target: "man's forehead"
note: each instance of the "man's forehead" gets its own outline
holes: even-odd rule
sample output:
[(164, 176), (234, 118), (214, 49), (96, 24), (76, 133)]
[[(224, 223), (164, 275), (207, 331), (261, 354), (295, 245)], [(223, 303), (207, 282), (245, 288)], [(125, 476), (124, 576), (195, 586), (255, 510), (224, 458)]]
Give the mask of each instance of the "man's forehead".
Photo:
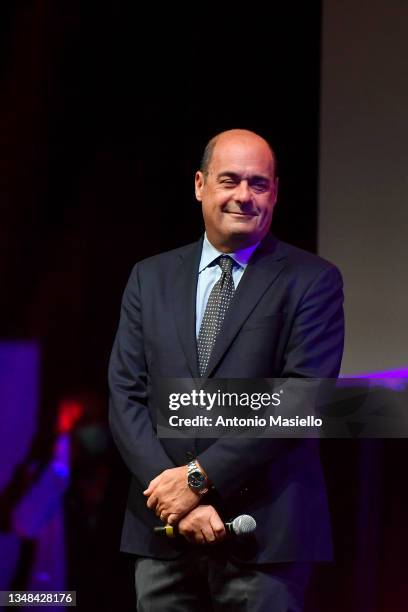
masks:
[(255, 176), (259, 176), (270, 177), (274, 175), (274, 165), (272, 157), (265, 156), (261, 158), (252, 156), (220, 156), (219, 158), (215, 157), (210, 164), (209, 171), (212, 174), (217, 176), (226, 175), (235, 175), (244, 178)]
[(247, 171), (251, 173), (258, 173), (270, 175), (274, 168), (274, 159), (267, 143), (260, 138), (235, 140), (229, 139), (217, 142), (214, 148), (209, 170), (217, 173), (222, 172), (234, 172), (241, 173)]

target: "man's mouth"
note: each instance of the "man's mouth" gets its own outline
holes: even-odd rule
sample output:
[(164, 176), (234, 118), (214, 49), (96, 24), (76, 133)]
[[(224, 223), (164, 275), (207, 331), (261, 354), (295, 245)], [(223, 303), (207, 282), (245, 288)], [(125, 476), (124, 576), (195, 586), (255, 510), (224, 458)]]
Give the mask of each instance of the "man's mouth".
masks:
[(252, 217), (257, 216), (256, 213), (252, 212), (247, 212), (229, 211), (224, 211), (228, 214), (237, 215), (235, 216), (244, 217)]

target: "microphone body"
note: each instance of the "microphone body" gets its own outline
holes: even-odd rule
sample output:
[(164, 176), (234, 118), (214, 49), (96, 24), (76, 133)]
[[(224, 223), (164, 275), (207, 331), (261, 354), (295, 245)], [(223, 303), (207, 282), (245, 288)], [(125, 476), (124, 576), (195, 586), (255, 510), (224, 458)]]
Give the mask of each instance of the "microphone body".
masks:
[(154, 534), (159, 535), (165, 536), (169, 538), (173, 538), (177, 536), (178, 535), (178, 531), (177, 526), (172, 526), (167, 524), (163, 526), (157, 526), (153, 528)]
[[(254, 517), (247, 515), (240, 515), (233, 520), (225, 523), (224, 524), (227, 534), (234, 536), (247, 536), (254, 532), (257, 526)], [(177, 526), (166, 525), (154, 527), (153, 531), (157, 535), (173, 538), (178, 535), (178, 531)]]

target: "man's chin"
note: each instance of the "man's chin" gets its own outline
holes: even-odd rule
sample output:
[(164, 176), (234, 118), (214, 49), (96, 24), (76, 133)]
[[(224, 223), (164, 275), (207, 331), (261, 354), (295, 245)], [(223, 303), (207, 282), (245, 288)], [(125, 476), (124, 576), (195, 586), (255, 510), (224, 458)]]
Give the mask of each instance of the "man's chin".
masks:
[(240, 230), (235, 229), (227, 234), (225, 241), (233, 250), (245, 248), (252, 246), (260, 241), (262, 237), (259, 232), (249, 231), (245, 231), (245, 227)]
[(229, 223), (224, 225), (224, 234), (232, 236), (248, 236), (255, 235), (259, 234), (259, 229), (255, 217), (249, 217), (249, 216), (241, 218), (237, 216), (237, 217), (229, 217)]

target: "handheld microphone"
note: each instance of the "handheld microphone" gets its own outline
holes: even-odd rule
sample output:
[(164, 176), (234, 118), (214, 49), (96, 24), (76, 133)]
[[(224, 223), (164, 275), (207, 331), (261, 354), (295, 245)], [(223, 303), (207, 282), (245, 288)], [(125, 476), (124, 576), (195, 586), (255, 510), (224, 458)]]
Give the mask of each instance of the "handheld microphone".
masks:
[[(254, 518), (249, 515), (240, 515), (231, 521), (224, 523), (227, 534), (234, 536), (247, 536), (254, 532), (257, 526)], [(154, 534), (172, 538), (178, 536), (178, 531), (177, 526), (166, 525), (162, 526), (154, 527)]]

